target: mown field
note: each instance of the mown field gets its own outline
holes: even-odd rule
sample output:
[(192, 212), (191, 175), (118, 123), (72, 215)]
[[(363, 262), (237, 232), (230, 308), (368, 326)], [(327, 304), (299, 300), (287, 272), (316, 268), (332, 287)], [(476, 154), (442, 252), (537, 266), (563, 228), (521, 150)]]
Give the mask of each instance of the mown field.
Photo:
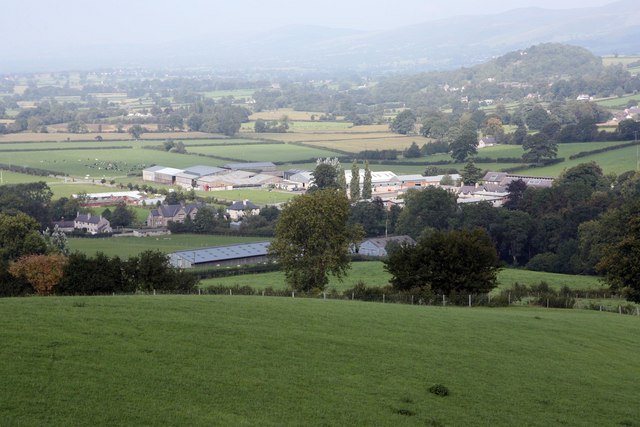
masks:
[(244, 145), (234, 146), (208, 146), (204, 147), (194, 146), (188, 146), (189, 153), (210, 155), (236, 159), (246, 161), (254, 161), (258, 162), (262, 161), (283, 162), (331, 157), (339, 155), (332, 151), (294, 145), (288, 144), (266, 144)]
[[(507, 289), (517, 282), (521, 285), (536, 285), (543, 281), (547, 282), (552, 288), (558, 290), (565, 285), (575, 290), (588, 289), (603, 289), (602, 284), (596, 276), (586, 276), (568, 275), (508, 268), (500, 271), (498, 275), (498, 289)], [(360, 281), (370, 287), (380, 287), (388, 285), (392, 275), (385, 271), (383, 263), (379, 261), (368, 261), (366, 262), (353, 262), (347, 276), (341, 281), (331, 276), (328, 289), (335, 289), (340, 292), (353, 287)], [(201, 287), (218, 286), (249, 286), (259, 290), (270, 287), (276, 289), (287, 289), (283, 272), (266, 273), (234, 276), (214, 279), (206, 279), (201, 281)]]
[(619, 97), (609, 98), (596, 100), (595, 102), (600, 105), (605, 107), (616, 108), (626, 108), (628, 101), (640, 101), (640, 94), (636, 94), (634, 95), (627, 95)]
[(269, 240), (269, 238), (261, 237), (228, 236), (216, 235), (183, 234), (174, 234), (162, 236), (136, 237), (83, 238), (73, 237), (68, 238), (69, 248), (73, 251), (79, 251), (91, 255), (97, 252), (102, 252), (110, 256), (118, 255), (123, 258), (135, 255), (147, 250), (157, 250), (166, 253), (197, 248), (263, 241)]
[[(0, 417), (3, 425), (181, 425), (188, 426), (239, 425), (281, 426), (286, 425), (467, 426), (638, 425), (640, 392), (637, 382), (640, 365), (639, 318), (584, 310), (448, 308), (305, 299), (214, 296), (133, 296), (125, 297), (63, 297), (0, 299), (0, 377)], [(440, 383), (450, 391), (448, 397), (433, 395), (428, 388)]]
[(237, 190), (211, 191), (207, 192), (200, 191), (196, 192), (199, 196), (206, 197), (212, 197), (218, 200), (230, 202), (244, 200), (249, 200), (255, 204), (260, 205), (272, 205), (286, 202), (292, 199), (296, 193), (280, 191), (274, 191), (259, 189), (239, 189)]
[[(44, 133), (23, 132), (21, 133), (16, 133), (0, 135), (0, 144), (7, 142), (55, 142), (78, 141), (93, 141), (95, 137), (100, 136), (105, 140), (109, 140), (134, 141), (128, 133), (96, 133), (68, 133), (64, 132)], [(197, 132), (155, 132), (153, 133), (144, 133), (140, 136), (142, 140), (171, 139), (179, 140), (180, 139), (199, 139), (222, 138), (222, 135)]]

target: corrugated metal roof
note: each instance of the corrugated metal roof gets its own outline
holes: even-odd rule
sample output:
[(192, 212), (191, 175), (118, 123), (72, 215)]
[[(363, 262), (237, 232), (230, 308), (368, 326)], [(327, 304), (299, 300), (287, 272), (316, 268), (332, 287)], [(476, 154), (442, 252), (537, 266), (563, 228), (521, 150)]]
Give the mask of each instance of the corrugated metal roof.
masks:
[(190, 173), (195, 174), (199, 176), (204, 176), (219, 173), (225, 170), (225, 169), (219, 167), (202, 165), (198, 165), (196, 166), (190, 167), (185, 170), (186, 173)]
[(174, 168), (166, 167), (159, 170), (155, 171), (156, 173), (174, 176), (180, 173), (184, 172), (184, 170)]
[(247, 163), (238, 163), (228, 164), (224, 165), (225, 168), (237, 170), (235, 169), (253, 169), (274, 168), (277, 166), (271, 162), (249, 162)]
[(152, 166), (154, 167), (147, 168), (142, 171), (151, 172), (155, 172), (161, 170), (165, 168), (165, 166)]
[(262, 256), (266, 256), (268, 248), (271, 242), (261, 242), (245, 244), (230, 245), (175, 252), (169, 255), (171, 259), (181, 258), (192, 264), (207, 263), (252, 257)]

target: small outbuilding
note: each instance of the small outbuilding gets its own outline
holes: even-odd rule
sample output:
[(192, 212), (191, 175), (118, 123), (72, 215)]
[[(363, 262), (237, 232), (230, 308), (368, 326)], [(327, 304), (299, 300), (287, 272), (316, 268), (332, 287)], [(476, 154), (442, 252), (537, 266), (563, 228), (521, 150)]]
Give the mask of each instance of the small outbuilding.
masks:
[(384, 257), (388, 255), (386, 248), (389, 243), (393, 242), (401, 245), (406, 244), (415, 245), (416, 243), (414, 239), (406, 235), (402, 235), (398, 236), (376, 237), (365, 240), (359, 247), (358, 253), (362, 255), (380, 257)]

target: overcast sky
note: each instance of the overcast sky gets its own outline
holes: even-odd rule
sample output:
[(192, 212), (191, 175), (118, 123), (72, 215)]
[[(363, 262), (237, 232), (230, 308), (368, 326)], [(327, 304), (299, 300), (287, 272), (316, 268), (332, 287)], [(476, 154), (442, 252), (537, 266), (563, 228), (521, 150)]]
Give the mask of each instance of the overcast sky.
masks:
[(464, 14), (490, 14), (522, 7), (567, 8), (597, 6), (611, 3), (612, 0), (462, 0), (453, 1), (401, 0), (379, 2), (380, 6), (370, 0), (202, 0), (110, 0), (98, 2), (85, 0), (7, 0), (2, 7), (2, 20), (0, 26), (0, 36), (5, 43), (12, 43), (14, 47), (26, 49), (40, 45), (78, 45), (164, 42), (232, 31), (242, 33), (252, 32), (295, 24), (308, 24), (365, 30), (387, 29)]

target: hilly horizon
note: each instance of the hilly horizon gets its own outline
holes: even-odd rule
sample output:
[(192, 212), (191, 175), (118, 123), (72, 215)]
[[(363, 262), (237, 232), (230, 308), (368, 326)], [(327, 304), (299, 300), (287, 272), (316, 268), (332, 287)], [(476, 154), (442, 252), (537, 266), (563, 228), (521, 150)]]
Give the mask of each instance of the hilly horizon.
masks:
[(471, 66), (511, 51), (546, 42), (569, 44), (583, 47), (598, 55), (614, 54), (631, 55), (640, 53), (640, 9), (634, 0), (621, 0), (604, 6), (559, 10), (536, 8), (515, 9), (493, 15), (463, 15), (380, 31), (368, 31), (307, 25), (290, 25), (273, 30), (221, 38), (213, 35), (151, 45), (137, 43), (114, 45), (68, 47), (44, 45), (33, 51), (13, 51), (9, 44), (1, 48), (5, 71), (24, 71), (87, 68), (134, 67), (169, 68), (210, 68), (222, 72), (269, 71), (273, 72), (354, 71), (375, 74), (415, 72)]

